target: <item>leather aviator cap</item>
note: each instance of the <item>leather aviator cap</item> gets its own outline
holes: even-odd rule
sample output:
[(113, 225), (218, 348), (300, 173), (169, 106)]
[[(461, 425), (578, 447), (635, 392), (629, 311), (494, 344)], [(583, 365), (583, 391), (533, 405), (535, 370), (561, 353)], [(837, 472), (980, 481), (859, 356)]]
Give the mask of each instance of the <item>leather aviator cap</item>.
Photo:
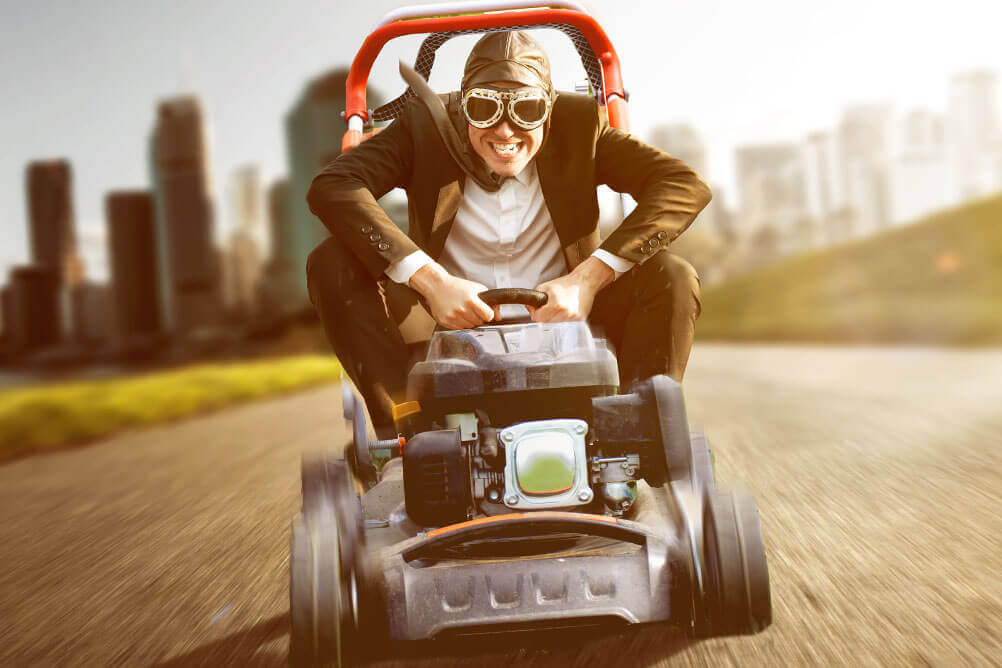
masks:
[(541, 88), (552, 96), (549, 59), (536, 40), (523, 31), (507, 31), (487, 34), (478, 41), (472, 50), (466, 62), (461, 87), (464, 92), (475, 85), (501, 81), (510, 81)]

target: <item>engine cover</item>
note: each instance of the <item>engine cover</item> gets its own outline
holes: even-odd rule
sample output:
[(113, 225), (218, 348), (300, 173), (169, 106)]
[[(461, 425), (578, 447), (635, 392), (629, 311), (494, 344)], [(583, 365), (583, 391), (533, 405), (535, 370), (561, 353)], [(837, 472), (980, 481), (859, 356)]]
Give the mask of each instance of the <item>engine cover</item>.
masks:
[(416, 435), (407, 442), (403, 455), (404, 493), (407, 513), (413, 521), (424, 526), (441, 526), (467, 519), (470, 502), (469, 470), (466, 451), (461, 442), (459, 429), (448, 429), (423, 432)]
[(592, 502), (594, 495), (589, 483), (586, 438), (588, 427), (583, 419), (551, 419), (514, 424), (500, 431), (499, 438), (505, 449), (506, 461), (504, 472), (505, 488), (503, 503), (509, 508), (523, 510), (535, 510), (583, 505)]

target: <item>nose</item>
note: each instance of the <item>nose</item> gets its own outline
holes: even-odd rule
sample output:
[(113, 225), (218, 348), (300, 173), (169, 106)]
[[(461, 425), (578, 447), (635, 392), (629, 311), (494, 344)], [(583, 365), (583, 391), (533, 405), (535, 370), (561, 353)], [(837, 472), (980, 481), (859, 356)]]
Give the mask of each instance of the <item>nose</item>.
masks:
[(503, 119), (494, 127), (494, 132), (497, 137), (503, 139), (508, 139), (514, 136), (515, 134), (507, 119)]

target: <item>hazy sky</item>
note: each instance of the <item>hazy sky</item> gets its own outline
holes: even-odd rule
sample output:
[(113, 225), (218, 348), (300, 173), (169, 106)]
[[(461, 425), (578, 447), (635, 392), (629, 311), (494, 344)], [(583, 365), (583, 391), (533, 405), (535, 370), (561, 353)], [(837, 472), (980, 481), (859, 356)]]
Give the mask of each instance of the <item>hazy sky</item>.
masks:
[[(91, 275), (103, 279), (104, 193), (113, 189), (148, 186), (147, 143), (158, 99), (189, 90), (201, 95), (209, 117), (218, 238), (222, 237), (230, 216), (228, 188), (232, 170), (245, 163), (259, 163), (266, 183), (287, 172), (283, 120), (309, 78), (350, 61), (361, 42), (382, 15), (402, 3), (395, 0), (278, 3), (253, 0), (211, 2), (31, 2), (0, 0), (4, 34), (0, 50), (0, 272), (27, 259), (24, 168), (31, 159), (67, 157), (73, 164), (78, 233), (84, 241)], [(799, 0), (701, 0), (697, 2), (583, 0), (611, 37), (621, 57), (634, 131), (641, 135), (658, 122), (687, 121), (698, 127), (710, 148), (709, 181), (725, 185), (727, 200), (733, 204), (732, 148), (743, 143), (798, 139), (813, 130), (833, 127), (844, 105), (867, 102), (894, 102), (900, 110), (919, 106), (943, 110), (951, 73), (984, 66), (1002, 73), (1002, 48), (998, 40), (1002, 3), (997, 0), (953, 0), (947, 3), (919, 3), (912, 0), (844, 0), (824, 3)], [(396, 58), (413, 59), (420, 38), (407, 38), (378, 60), (371, 82), (389, 96), (404, 88), (395, 69)], [(566, 38), (556, 32), (543, 40), (554, 62), (554, 82), (567, 89), (584, 75)], [(441, 91), (456, 86), (470, 41), (456, 40), (442, 49), (431, 84)]]

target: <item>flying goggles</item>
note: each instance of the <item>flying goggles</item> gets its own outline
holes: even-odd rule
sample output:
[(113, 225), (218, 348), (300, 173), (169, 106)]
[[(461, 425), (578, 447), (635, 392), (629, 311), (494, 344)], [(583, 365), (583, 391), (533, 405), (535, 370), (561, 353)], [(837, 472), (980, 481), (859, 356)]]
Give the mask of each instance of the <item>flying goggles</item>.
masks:
[(546, 92), (536, 87), (526, 87), (514, 89), (499, 89), (480, 86), (468, 89), (463, 93), (462, 106), (465, 117), (470, 124), (479, 129), (487, 129), (497, 124), (506, 114), (511, 123), (524, 130), (533, 130), (545, 122), (550, 112), (551, 100)]

